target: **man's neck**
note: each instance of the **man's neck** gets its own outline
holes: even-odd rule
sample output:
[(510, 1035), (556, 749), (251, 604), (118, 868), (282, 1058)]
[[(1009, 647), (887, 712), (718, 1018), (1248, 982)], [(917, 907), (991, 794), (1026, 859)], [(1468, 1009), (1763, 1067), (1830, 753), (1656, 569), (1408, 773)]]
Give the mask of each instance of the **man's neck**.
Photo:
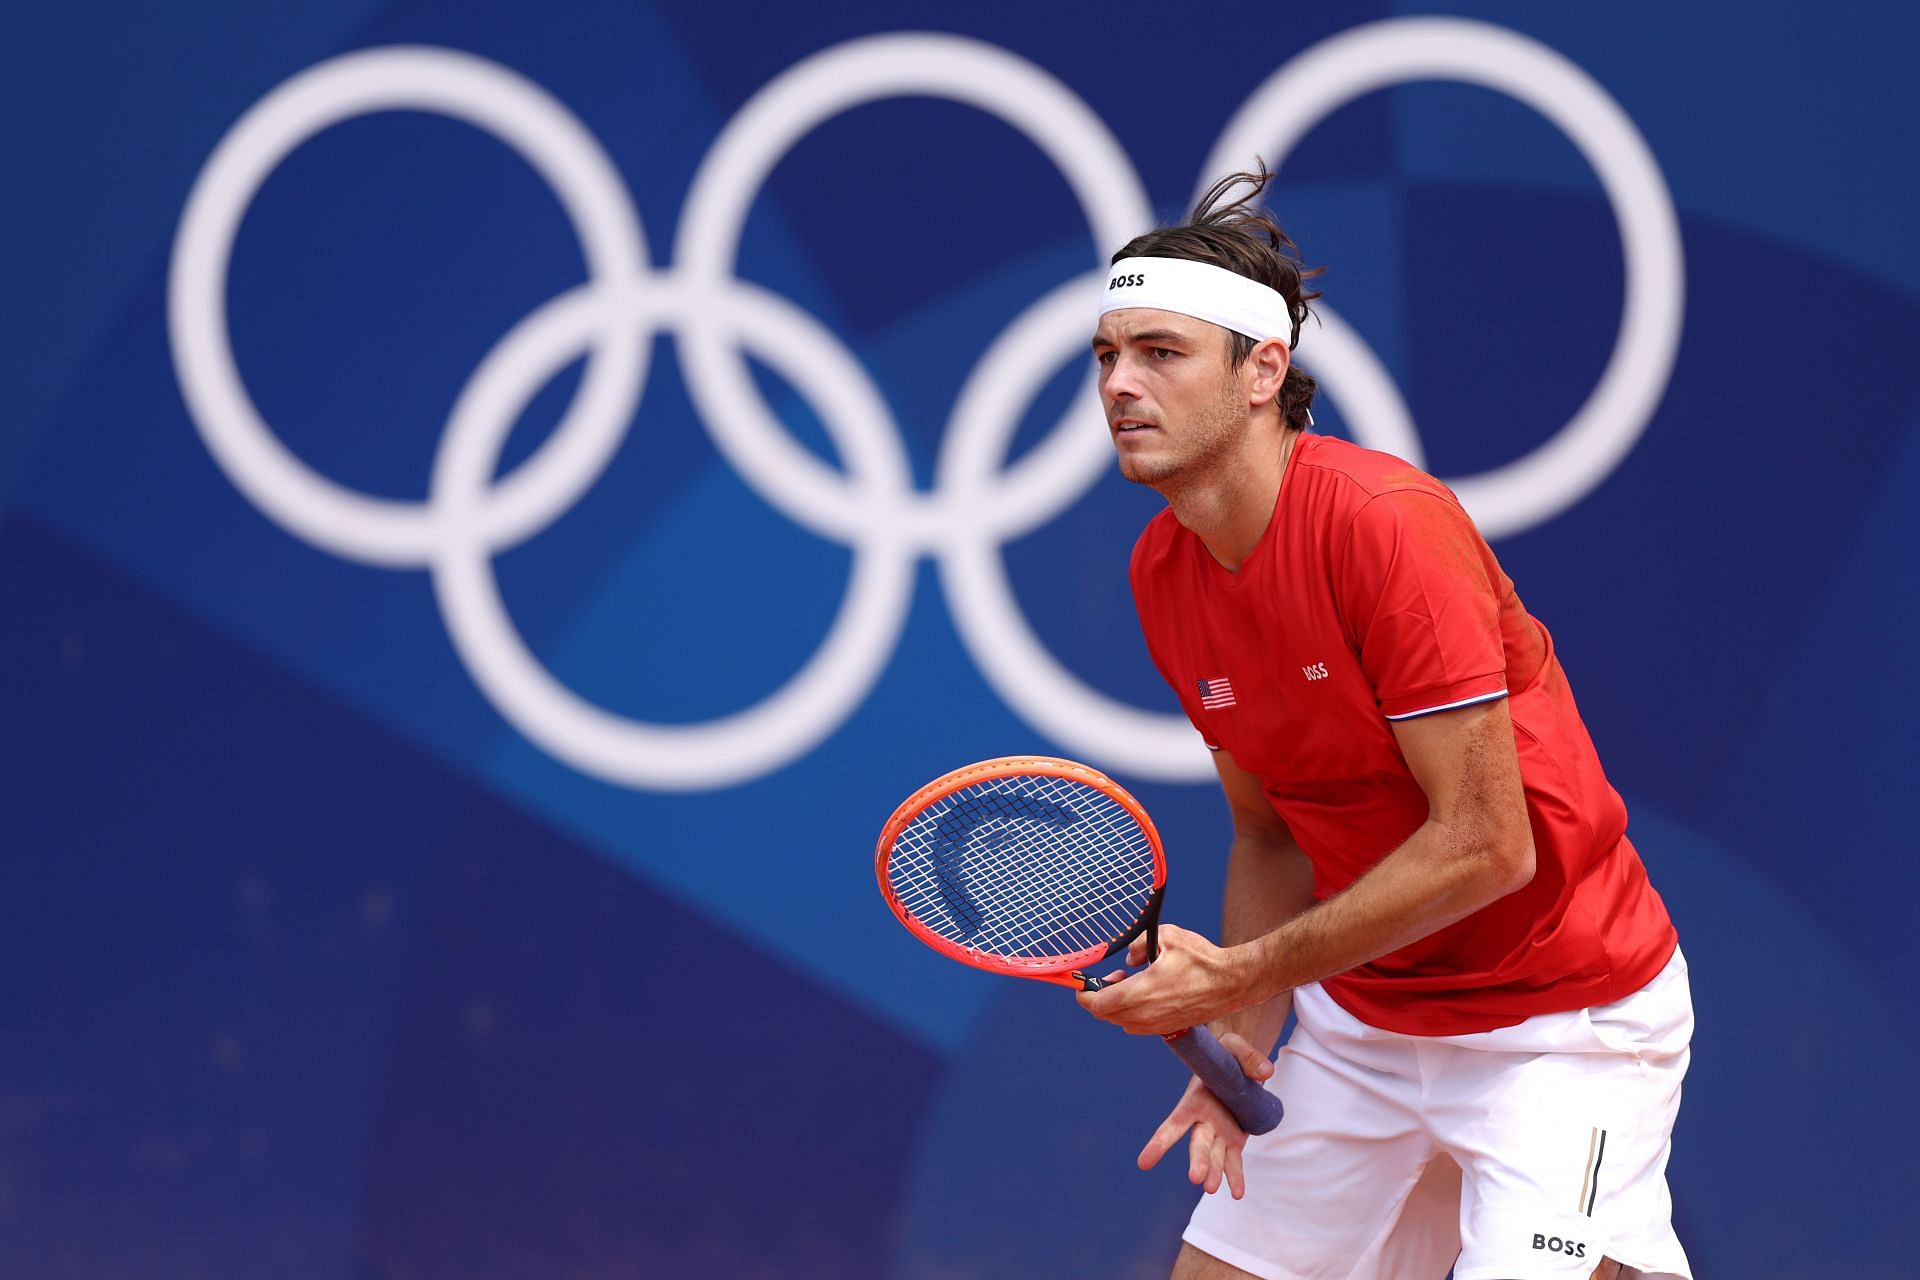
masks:
[(1214, 560), (1234, 573), (1259, 543), (1273, 516), (1286, 463), (1301, 433), (1287, 428), (1263, 431), (1256, 427), (1248, 433), (1247, 447), (1223, 459), (1203, 475), (1163, 486), (1160, 490), (1179, 522), (1201, 539)]

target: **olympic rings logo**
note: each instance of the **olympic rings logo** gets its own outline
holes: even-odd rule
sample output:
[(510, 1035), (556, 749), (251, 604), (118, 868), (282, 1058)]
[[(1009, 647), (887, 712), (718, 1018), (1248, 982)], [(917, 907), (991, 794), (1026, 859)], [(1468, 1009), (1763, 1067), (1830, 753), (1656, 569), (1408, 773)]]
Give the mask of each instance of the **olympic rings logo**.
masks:
[[(1035, 729), (1071, 752), (1150, 779), (1201, 780), (1212, 768), (1185, 718), (1130, 708), (1085, 685), (1045, 650), (1014, 598), (1000, 553), (1005, 542), (1054, 518), (1096, 482), (1112, 455), (1092, 387), (1017, 465), (1003, 465), (1023, 411), (1054, 371), (1085, 350), (1104, 267), (1063, 283), (1016, 316), (967, 377), (945, 430), (932, 490), (916, 489), (899, 430), (873, 381), (831, 330), (788, 301), (733, 274), (751, 201), (781, 157), (817, 124), (860, 104), (898, 96), (938, 96), (981, 109), (1020, 129), (1061, 168), (1100, 247), (1117, 246), (1152, 223), (1148, 200), (1126, 154), (1088, 105), (1042, 69), (996, 46), (947, 34), (891, 34), (853, 40), (805, 59), (764, 86), (725, 127), (692, 182), (669, 268), (653, 270), (641, 220), (613, 164), (585, 125), (541, 87), (491, 61), (441, 48), (395, 47), (348, 54), (301, 72), (263, 97), (223, 136), (198, 177), (184, 210), (169, 270), (169, 331), (178, 378), (195, 426), (226, 475), (265, 515), (322, 550), (371, 565), (427, 568), (457, 653), (483, 692), (526, 737), (571, 766), (609, 782), (660, 790), (728, 787), (787, 765), (833, 732), (863, 700), (891, 657), (910, 605), (917, 557), (935, 556), (962, 640), (995, 691)], [(536, 309), (495, 345), (459, 395), (438, 445), (425, 502), (380, 499), (343, 488), (302, 463), (259, 416), (236, 367), (225, 310), (226, 280), (239, 223), (269, 173), (300, 144), (342, 120), (391, 109), (441, 113), (487, 130), (515, 149), (554, 189), (583, 245), (590, 279)], [(849, 588), (822, 647), (776, 692), (746, 711), (702, 724), (669, 726), (632, 721), (583, 700), (546, 670), (512, 625), (493, 574), (492, 557), (548, 527), (598, 479), (629, 428), (647, 376), (652, 334), (672, 332), (697, 411), (720, 451), (762, 497), (791, 520), (854, 551)], [(1665, 388), (1677, 349), (1683, 304), (1679, 224), (1657, 162), (1620, 106), (1575, 64), (1504, 27), (1429, 17), (1379, 21), (1327, 39), (1273, 72), (1232, 119), (1201, 170), (1203, 181), (1264, 155), (1275, 169), (1309, 128), (1352, 98), (1405, 81), (1446, 78), (1496, 89), (1530, 106), (1566, 132), (1599, 176), (1621, 227), (1627, 283), (1617, 346), (1587, 402), (1553, 438), (1526, 456), (1482, 475), (1448, 480), (1491, 537), (1550, 520), (1599, 484), (1634, 446)], [(1421, 463), (1423, 450), (1405, 402), (1377, 357), (1331, 308), (1320, 305), (1310, 364), (1361, 442)], [(491, 479), (514, 420), (541, 385), (584, 354), (587, 370), (560, 423), (538, 451), (496, 484)], [(757, 391), (744, 357), (750, 351), (812, 404), (847, 468), (836, 472), (795, 441)]]

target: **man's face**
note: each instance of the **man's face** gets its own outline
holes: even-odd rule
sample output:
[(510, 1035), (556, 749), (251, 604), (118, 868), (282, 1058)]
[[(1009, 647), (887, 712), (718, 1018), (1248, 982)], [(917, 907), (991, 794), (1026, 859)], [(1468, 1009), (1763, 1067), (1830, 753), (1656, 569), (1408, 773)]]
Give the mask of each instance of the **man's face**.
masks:
[(1229, 365), (1230, 336), (1224, 329), (1204, 321), (1162, 310), (1131, 308), (1102, 315), (1092, 346), (1099, 369), (1099, 389), (1123, 477), (1152, 487), (1183, 474), (1195, 474), (1232, 453), (1246, 434), (1250, 405), (1239, 372)]

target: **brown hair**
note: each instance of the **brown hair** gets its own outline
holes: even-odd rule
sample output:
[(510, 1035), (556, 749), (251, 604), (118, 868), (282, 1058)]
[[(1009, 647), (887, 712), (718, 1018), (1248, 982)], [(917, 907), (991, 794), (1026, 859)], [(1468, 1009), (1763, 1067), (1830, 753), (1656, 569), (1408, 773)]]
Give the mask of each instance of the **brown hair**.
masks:
[[(1307, 304), (1322, 295), (1306, 289), (1304, 282), (1321, 274), (1324, 268), (1305, 269), (1298, 248), (1263, 206), (1254, 203), (1273, 177), (1260, 160), (1255, 171), (1230, 174), (1208, 189), (1184, 223), (1153, 230), (1133, 239), (1112, 256), (1111, 263), (1129, 257), (1171, 257), (1200, 262), (1230, 270), (1272, 288), (1285, 298), (1293, 321), (1288, 347), (1297, 347), (1303, 322), (1312, 313)], [(1315, 379), (1290, 361), (1280, 393), (1282, 417), (1288, 426), (1304, 430), (1317, 386)], [(1255, 339), (1230, 331), (1230, 366), (1239, 368), (1256, 344)], [(1249, 189), (1232, 200), (1226, 198), (1242, 185)]]

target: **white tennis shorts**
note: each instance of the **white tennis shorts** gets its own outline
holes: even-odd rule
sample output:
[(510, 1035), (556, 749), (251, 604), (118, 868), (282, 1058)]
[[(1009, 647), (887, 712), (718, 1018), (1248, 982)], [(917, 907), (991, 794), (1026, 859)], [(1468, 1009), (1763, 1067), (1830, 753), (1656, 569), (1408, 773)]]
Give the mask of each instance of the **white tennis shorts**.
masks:
[(1201, 1198), (1184, 1238), (1198, 1249), (1265, 1280), (1442, 1280), (1451, 1265), (1457, 1280), (1584, 1280), (1605, 1256), (1653, 1276), (1692, 1280), (1688, 1261), (1673, 1231), (1665, 1172), (1694, 1021), (1685, 961), (1678, 951), (1663, 971), (1643, 989), (1612, 1005), (1538, 1016), (1493, 1032), (1445, 1037), (1410, 1036), (1371, 1028), (1340, 1008), (1316, 985), (1295, 992), (1296, 1027), (1267, 1085), (1286, 1105), (1282, 1124), (1245, 1147), (1246, 1199), (1234, 1202), (1224, 1190)]

